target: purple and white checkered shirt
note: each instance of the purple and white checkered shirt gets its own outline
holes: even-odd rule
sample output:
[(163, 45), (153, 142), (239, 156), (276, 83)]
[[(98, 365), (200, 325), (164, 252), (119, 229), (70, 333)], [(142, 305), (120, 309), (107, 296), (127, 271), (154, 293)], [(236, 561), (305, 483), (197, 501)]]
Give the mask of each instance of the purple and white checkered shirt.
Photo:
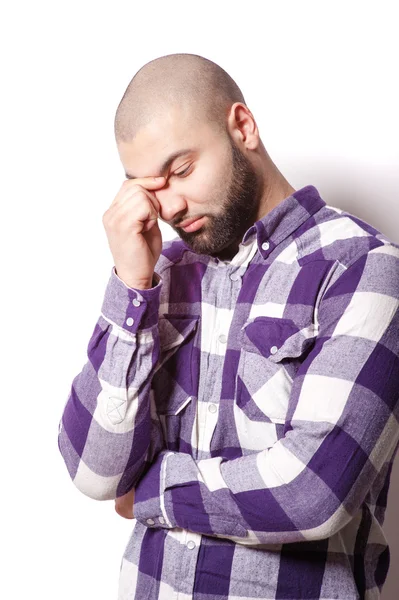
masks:
[(193, 251), (179, 238), (164, 242), (150, 290), (128, 288), (112, 268), (101, 310), (88, 346), (88, 360), (74, 380), (59, 424), (58, 445), (73, 483), (84, 494), (97, 500), (112, 500), (135, 488), (133, 529), (121, 560), (118, 600), (252, 600), (268, 599), (347, 600), (379, 598), (389, 565), (389, 546), (382, 530), (392, 465), (399, 439), (399, 246), (357, 216), (327, 204), (311, 184), (294, 192), (248, 229), (232, 261), (223, 261)]

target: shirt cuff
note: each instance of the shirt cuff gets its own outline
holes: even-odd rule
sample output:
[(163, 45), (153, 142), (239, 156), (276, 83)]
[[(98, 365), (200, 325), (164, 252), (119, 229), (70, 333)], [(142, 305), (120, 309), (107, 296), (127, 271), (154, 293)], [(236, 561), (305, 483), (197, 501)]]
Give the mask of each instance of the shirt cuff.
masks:
[[(146, 474), (140, 479), (135, 491), (133, 512), (136, 519), (147, 526), (168, 528), (177, 527), (201, 534), (242, 537), (247, 537), (247, 530), (242, 524), (242, 519), (239, 509), (235, 507), (235, 519), (230, 516), (226, 517), (224, 500), (228, 498), (218, 496), (212, 501), (212, 492), (202, 483), (202, 489), (196, 464), (190, 454), (163, 450), (152, 464)], [(225, 491), (230, 495), (229, 489)]]
[(158, 322), (159, 315), (160, 293), (163, 282), (162, 278), (156, 273), (154, 273), (153, 280), (154, 287), (147, 289), (139, 289), (131, 288), (124, 283), (116, 273), (114, 265), (106, 288), (101, 310), (102, 316), (107, 320), (117, 325), (130, 333), (135, 333), (139, 330), (147, 329), (155, 326)]
[(168, 458), (173, 452), (166, 450), (162, 450), (158, 455), (145, 474), (140, 479), (135, 489), (133, 510), (134, 516), (137, 520), (148, 527), (160, 527), (169, 529), (177, 526), (173, 515), (170, 494), (165, 497), (165, 488), (166, 462)]

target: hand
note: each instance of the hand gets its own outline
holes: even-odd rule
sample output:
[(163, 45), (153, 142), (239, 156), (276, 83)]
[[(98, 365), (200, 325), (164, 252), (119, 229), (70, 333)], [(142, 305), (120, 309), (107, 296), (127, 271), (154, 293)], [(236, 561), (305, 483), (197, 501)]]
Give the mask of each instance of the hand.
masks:
[(158, 223), (160, 205), (153, 191), (165, 186), (165, 177), (159, 178), (147, 177), (124, 181), (118, 193), (108, 209), (103, 216), (103, 223), (114, 262), (117, 275), (129, 286), (141, 289), (151, 288), (154, 269), (162, 250), (162, 235)]
[(128, 519), (134, 519), (133, 509), (134, 499), (134, 493), (135, 491), (133, 487), (128, 493), (122, 496), (115, 499), (115, 511), (121, 516)]

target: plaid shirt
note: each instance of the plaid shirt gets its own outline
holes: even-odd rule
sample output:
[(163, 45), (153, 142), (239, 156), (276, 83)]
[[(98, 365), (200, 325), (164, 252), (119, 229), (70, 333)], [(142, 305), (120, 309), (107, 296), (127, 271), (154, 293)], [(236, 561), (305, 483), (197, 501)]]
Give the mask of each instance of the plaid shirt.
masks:
[(74, 380), (59, 424), (58, 445), (73, 483), (84, 494), (97, 500), (111, 500), (135, 488), (134, 515), (131, 535), (121, 559), (118, 600), (378, 599), (389, 568), (389, 546), (382, 530), (392, 464), (399, 441), (399, 246), (358, 217), (325, 203), (314, 186), (308, 185), (286, 198), (248, 229), (232, 261), (223, 261), (193, 251), (179, 237), (164, 242), (150, 290), (128, 288), (112, 268), (101, 311), (88, 345), (88, 360)]

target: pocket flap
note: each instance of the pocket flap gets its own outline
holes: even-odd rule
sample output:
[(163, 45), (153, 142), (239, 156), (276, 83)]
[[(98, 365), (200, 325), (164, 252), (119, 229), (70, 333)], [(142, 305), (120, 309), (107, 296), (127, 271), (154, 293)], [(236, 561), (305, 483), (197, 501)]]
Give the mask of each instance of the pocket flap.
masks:
[(313, 327), (300, 329), (294, 321), (288, 318), (273, 317), (265, 316), (259, 316), (254, 319), (246, 323), (242, 328), (244, 332), (243, 347), (247, 350), (258, 353), (274, 362), (278, 362), (285, 358), (292, 357), (297, 357), (302, 354), (306, 346), (312, 342), (307, 342), (308, 338), (312, 336)]

